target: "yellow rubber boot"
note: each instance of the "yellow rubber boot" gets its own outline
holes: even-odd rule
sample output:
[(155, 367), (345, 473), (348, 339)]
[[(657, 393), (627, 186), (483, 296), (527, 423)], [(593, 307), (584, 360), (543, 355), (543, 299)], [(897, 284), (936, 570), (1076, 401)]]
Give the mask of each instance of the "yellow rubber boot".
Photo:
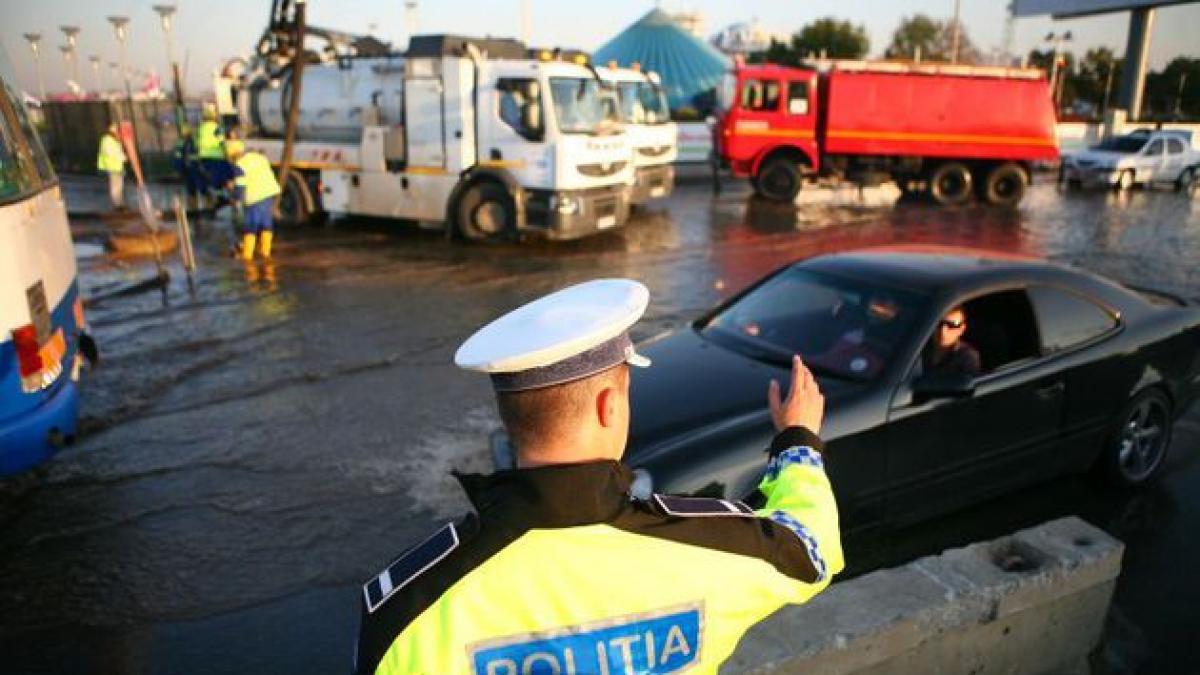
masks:
[(243, 238), (242, 259), (248, 261), (253, 259), (257, 238), (255, 234), (244, 234)]
[(271, 254), (273, 238), (273, 231), (269, 230), (265, 230), (259, 235), (260, 239), (260, 251), (264, 259), (268, 259), (271, 258)]

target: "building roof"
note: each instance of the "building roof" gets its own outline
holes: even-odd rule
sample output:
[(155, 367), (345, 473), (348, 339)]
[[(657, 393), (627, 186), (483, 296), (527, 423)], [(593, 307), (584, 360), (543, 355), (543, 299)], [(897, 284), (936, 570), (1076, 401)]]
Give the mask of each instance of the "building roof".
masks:
[(594, 55), (594, 62), (603, 64), (614, 59), (621, 66), (628, 66), (636, 61), (646, 70), (659, 73), (671, 109), (687, 106), (696, 106), (695, 96), (716, 88), (722, 74), (731, 69), (731, 61), (716, 49), (682, 28), (664, 12), (656, 8), (650, 11), (597, 50)]

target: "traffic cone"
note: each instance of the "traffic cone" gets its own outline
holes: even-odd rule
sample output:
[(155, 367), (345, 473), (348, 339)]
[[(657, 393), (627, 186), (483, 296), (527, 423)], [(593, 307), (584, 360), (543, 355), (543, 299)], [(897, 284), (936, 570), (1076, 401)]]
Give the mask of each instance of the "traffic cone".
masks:
[(263, 258), (267, 259), (271, 258), (271, 251), (273, 239), (273, 231), (269, 230), (265, 230), (260, 235), (260, 250)]
[(248, 234), (243, 235), (243, 241), (242, 256), (243, 260), (249, 261), (253, 259), (256, 242), (257, 238), (255, 234)]

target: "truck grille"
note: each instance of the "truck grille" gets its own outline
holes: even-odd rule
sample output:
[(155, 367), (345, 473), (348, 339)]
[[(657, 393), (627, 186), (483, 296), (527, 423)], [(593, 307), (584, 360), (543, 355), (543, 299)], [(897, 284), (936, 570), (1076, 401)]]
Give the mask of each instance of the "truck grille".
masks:
[(604, 177), (613, 175), (621, 171), (625, 166), (627, 162), (623, 161), (618, 161), (609, 163), (598, 163), (577, 165), (577, 170), (583, 175), (591, 177)]

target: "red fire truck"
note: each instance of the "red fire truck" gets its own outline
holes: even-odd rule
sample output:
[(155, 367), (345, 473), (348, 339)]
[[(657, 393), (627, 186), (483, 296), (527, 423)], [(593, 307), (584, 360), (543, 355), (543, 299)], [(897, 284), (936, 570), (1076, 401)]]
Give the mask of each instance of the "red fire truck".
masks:
[(792, 201), (805, 181), (823, 177), (869, 184), (892, 179), (905, 194), (924, 194), (939, 204), (958, 204), (976, 196), (992, 204), (1016, 205), (1026, 193), (1032, 162), (1057, 160), (1056, 121), (1047, 81), (1041, 70), (993, 67), (826, 60), (801, 69), (771, 65), (739, 66), (724, 78), (717, 95), (721, 115), (714, 129), (717, 154), (740, 177), (749, 177), (759, 195), (772, 200)]

